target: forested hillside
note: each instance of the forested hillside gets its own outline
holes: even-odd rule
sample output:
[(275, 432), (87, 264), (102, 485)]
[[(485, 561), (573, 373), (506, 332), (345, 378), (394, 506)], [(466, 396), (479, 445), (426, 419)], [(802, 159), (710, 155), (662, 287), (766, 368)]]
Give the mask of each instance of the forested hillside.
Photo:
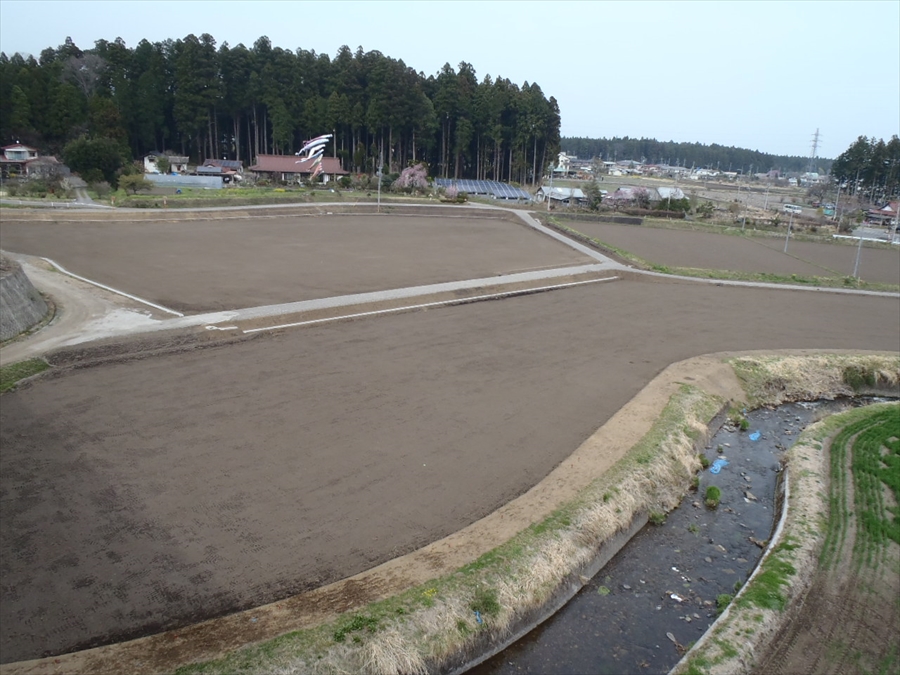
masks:
[(464, 62), (455, 69), (448, 64), (437, 74), (427, 76), (380, 52), (342, 47), (334, 57), (300, 49), (293, 51), (274, 46), (263, 36), (250, 47), (218, 45), (211, 35), (152, 43), (145, 40), (132, 48), (121, 41), (98, 41), (93, 49), (82, 50), (69, 39), (57, 49), (47, 48), (37, 58), (0, 54), (0, 142), (23, 142), (46, 153), (63, 154), (66, 145), (78, 139), (112, 139), (125, 159), (137, 158), (151, 151), (171, 150), (197, 161), (215, 157), (253, 162), (257, 154), (292, 154), (306, 139), (325, 133), (335, 133), (335, 144), (329, 148), (349, 171), (372, 171), (383, 157), (385, 171), (397, 171), (413, 161), (428, 161), (433, 176), (493, 179), (525, 183), (539, 177), (559, 149), (560, 114), (556, 99), (545, 96), (538, 83), (518, 85), (502, 77), (477, 79), (474, 66)]
[[(717, 169), (721, 171), (751, 172), (758, 173), (776, 169), (783, 173), (808, 171), (809, 157), (772, 155), (758, 151), (712, 144), (665, 142), (653, 139), (619, 138), (565, 138), (561, 141), (561, 150), (582, 158), (600, 157), (606, 161), (632, 160), (655, 164), (666, 164), (690, 167)], [(832, 160), (817, 157), (812, 172), (828, 173)]]

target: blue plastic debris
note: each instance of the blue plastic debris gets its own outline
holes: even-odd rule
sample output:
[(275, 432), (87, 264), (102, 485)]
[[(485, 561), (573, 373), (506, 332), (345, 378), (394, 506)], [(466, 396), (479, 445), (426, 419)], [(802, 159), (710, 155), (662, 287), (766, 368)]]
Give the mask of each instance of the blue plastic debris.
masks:
[(719, 474), (721, 470), (724, 466), (728, 465), (728, 461), (722, 458), (715, 460), (709, 470), (712, 474)]
[(482, 624), (483, 620), (479, 611), (475, 609), (475, 612), (476, 620), (478, 624)]
[(761, 435), (760, 431), (756, 431), (750, 434), (749, 435), (749, 439), (752, 441), (758, 441)]

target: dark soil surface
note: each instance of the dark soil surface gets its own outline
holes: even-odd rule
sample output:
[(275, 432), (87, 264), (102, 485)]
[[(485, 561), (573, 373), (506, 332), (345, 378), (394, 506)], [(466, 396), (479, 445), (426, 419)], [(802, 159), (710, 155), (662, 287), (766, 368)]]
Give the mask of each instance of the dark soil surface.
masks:
[(252, 606), (348, 576), (458, 530), (533, 486), (667, 365), (692, 356), (726, 350), (797, 348), (896, 350), (900, 308), (896, 299), (637, 279), (475, 304), (288, 331), (214, 348), (149, 356), (132, 344), (135, 359), (67, 371), (4, 394), (0, 408), (0, 571), (4, 590), (0, 614), (0, 657), (5, 663), (145, 633)]
[(49, 258), (74, 273), (182, 312), (225, 310), (476, 278), (595, 261), (521, 224), (500, 219), (463, 217), (367, 216), (263, 216), (252, 218), (155, 222), (27, 222), (0, 222), (3, 250)]
[[(630, 252), (651, 263), (667, 266), (725, 270), (782, 275), (840, 277), (853, 275), (858, 247), (840, 243), (825, 243), (790, 241), (787, 254), (783, 253), (785, 238), (781, 237), (746, 237), (694, 231), (673, 230), (572, 220), (567, 226), (595, 239)], [(859, 273), (863, 281), (900, 285), (900, 247), (876, 248), (864, 246), (860, 254)]]

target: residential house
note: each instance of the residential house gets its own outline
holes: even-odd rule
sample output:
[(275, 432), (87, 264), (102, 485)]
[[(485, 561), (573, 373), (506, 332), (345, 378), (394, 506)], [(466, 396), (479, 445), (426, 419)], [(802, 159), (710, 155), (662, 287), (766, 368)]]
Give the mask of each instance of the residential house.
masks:
[(48, 179), (71, 175), (68, 167), (60, 162), (54, 156), (41, 156), (27, 161), (25, 167), (27, 178)]
[(669, 199), (672, 200), (680, 200), (686, 197), (685, 193), (678, 187), (659, 186), (651, 191), (651, 200), (662, 201)]
[(158, 161), (161, 157), (165, 157), (169, 163), (169, 167), (167, 173), (178, 174), (188, 173), (188, 162), (189, 158), (186, 156), (181, 156), (154, 151), (143, 157), (143, 163), (144, 173), (151, 174), (158, 174), (163, 172), (159, 170)]
[(639, 201), (639, 195), (643, 193), (650, 204), (655, 204), (669, 199), (674, 200), (684, 199), (686, 196), (682, 189), (678, 187), (663, 186), (655, 188), (649, 188), (630, 186), (621, 186), (610, 196), (610, 201), (620, 205), (633, 204)]
[(0, 175), (6, 179), (11, 178), (24, 177), (28, 176), (27, 169), (28, 162), (38, 159), (38, 150), (25, 145), (18, 143), (0, 148), (3, 154), (0, 160)]
[(216, 176), (222, 179), (223, 184), (235, 184), (243, 179), (243, 163), (237, 160), (230, 160), (208, 159), (203, 164), (196, 167), (194, 174), (204, 176)]
[[(308, 158), (301, 158), (294, 155), (262, 155), (257, 155), (257, 162), (248, 168), (258, 177), (281, 182), (300, 182), (311, 179), (316, 168), (314, 159)], [(331, 157), (321, 157), (321, 170), (319, 174), (323, 176), (323, 182), (327, 183), (350, 173), (341, 167), (339, 159)]]
[(215, 159), (208, 159), (203, 162), (202, 166), (211, 167), (220, 167), (227, 171), (231, 171), (238, 175), (243, 175), (243, 162), (239, 160)]
[(561, 187), (555, 187), (551, 188), (542, 186), (537, 192), (535, 196), (535, 201), (542, 203), (549, 199), (551, 203), (551, 208), (561, 205), (572, 204), (582, 204), (586, 203), (586, 197), (583, 191), (579, 188)]
[(900, 201), (892, 201), (879, 208), (867, 210), (865, 221), (869, 223), (885, 226), (896, 229), (898, 226), (898, 211), (900, 211)]

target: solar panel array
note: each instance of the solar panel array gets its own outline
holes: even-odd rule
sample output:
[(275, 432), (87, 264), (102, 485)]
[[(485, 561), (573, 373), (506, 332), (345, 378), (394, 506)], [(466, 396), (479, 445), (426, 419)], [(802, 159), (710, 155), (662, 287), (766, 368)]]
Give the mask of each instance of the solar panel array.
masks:
[(496, 199), (519, 200), (530, 201), (532, 197), (526, 190), (496, 181), (463, 179), (453, 179), (437, 178), (434, 183), (440, 187), (455, 187), (458, 191), (473, 195), (489, 196)]

